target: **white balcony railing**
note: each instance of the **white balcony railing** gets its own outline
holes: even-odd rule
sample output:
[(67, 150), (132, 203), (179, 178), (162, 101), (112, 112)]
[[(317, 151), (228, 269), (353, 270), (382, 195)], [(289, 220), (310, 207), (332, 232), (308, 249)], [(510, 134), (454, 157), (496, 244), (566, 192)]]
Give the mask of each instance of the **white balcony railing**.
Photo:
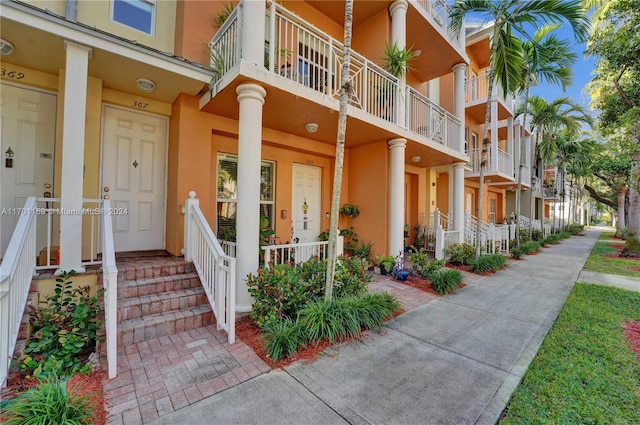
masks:
[(425, 96), (410, 87), (407, 87), (406, 127), (411, 131), (426, 137), (433, 141), (447, 146), (457, 151), (460, 151), (460, 135), (461, 127), (460, 122), (455, 116), (439, 106), (435, 104)]
[[(270, 71), (305, 88), (339, 99), (343, 57), (343, 44), (274, 1), (268, 1), (267, 39), (265, 43), (265, 67)], [(399, 80), (388, 72), (359, 53), (352, 51), (349, 74), (351, 81), (352, 92), (349, 98), (350, 105), (380, 119), (410, 130), (461, 152), (460, 139), (462, 125), (452, 114), (424, 99), (414, 90), (405, 96), (406, 100), (402, 102)], [(225, 75), (240, 62), (243, 31), (241, 15), (238, 6), (209, 43), (211, 54), (210, 64), (215, 74), (212, 84), (213, 92), (219, 91)], [(426, 2), (428, 11), (446, 22), (446, 2), (442, 0)], [(400, 122), (401, 108), (411, 108), (407, 122)]]
[(460, 44), (460, 37), (449, 29), (448, 22), (449, 24), (449, 15), (446, 0), (418, 0), (417, 2), (424, 11), (431, 16), (439, 28), (448, 35), (449, 41), (459, 46)]
[(500, 149), (498, 149), (497, 162), (497, 171), (498, 171), (509, 176), (513, 176), (513, 160), (512, 155)]
[[(485, 171), (495, 171), (500, 172), (509, 176), (513, 176), (514, 174), (513, 157), (508, 153), (499, 149), (498, 148), (496, 163), (493, 163), (491, 159), (491, 151), (489, 150), (486, 155)], [(469, 150), (470, 163), (474, 173), (479, 173), (481, 164), (481, 148)]]
[(191, 191), (184, 207), (185, 220), (184, 225), (184, 257), (186, 261), (192, 261), (198, 274), (216, 319), (217, 328), (226, 330), (229, 344), (235, 343), (235, 311), (236, 259), (225, 254), (199, 207), (199, 201), (195, 198), (196, 193)]
[[(488, 77), (485, 72), (485, 75), (476, 76), (469, 79), (465, 84), (465, 101), (468, 103), (479, 101), (486, 101), (488, 96), (489, 82)], [(511, 107), (512, 101), (511, 96), (505, 96), (504, 90), (502, 88), (499, 84), (494, 83), (492, 90), (492, 98), (501, 100), (506, 106)]]

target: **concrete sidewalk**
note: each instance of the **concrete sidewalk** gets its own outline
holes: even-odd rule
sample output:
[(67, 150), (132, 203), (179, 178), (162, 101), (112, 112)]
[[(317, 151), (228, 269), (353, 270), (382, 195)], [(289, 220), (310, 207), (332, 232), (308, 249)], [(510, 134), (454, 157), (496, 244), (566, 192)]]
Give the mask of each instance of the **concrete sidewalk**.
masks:
[(584, 271), (582, 271), (577, 279), (580, 282), (601, 285), (610, 286), (638, 292), (640, 292), (640, 278), (630, 277), (608, 274)]
[(584, 237), (573, 237), (536, 255), (514, 263), (497, 274), (479, 279), (453, 295), (440, 298), (406, 313), (388, 323), (381, 335), (370, 331), (363, 341), (350, 342), (329, 350), (314, 363), (299, 362), (282, 371), (274, 371), (250, 380), (157, 420), (153, 424), (456, 424), (494, 424), (499, 417), (511, 394), (518, 384), (569, 294), (601, 230), (592, 228)]

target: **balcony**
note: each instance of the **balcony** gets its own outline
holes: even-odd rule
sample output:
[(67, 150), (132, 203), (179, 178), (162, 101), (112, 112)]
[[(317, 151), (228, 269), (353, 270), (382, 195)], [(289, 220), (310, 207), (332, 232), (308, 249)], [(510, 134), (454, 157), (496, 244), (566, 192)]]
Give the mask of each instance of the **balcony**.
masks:
[[(513, 159), (512, 155), (498, 148), (495, 156), (491, 155), (491, 149), (487, 153), (487, 160), (484, 166), (485, 178), (493, 184), (512, 184), (516, 181), (514, 177), (514, 172)], [(479, 175), (481, 167), (481, 148), (470, 150), (470, 163), (472, 170), (466, 174), (465, 178), (475, 181), (479, 181)]]
[[(209, 93), (201, 98), (200, 107), (206, 111), (237, 118), (237, 108), (231, 108), (229, 102), (235, 102), (235, 92), (225, 89), (236, 83), (254, 80), (270, 86), (266, 102), (277, 102), (278, 108), (264, 108), (264, 124), (288, 133), (310, 137), (298, 129), (304, 127), (303, 123), (294, 123), (297, 119), (318, 122), (320, 130), (313, 137), (335, 144), (336, 113), (338, 109), (343, 58), (343, 44), (275, 2), (268, 2), (267, 37), (265, 41), (264, 68), (252, 66), (243, 60), (241, 48), (243, 32), (240, 8), (236, 8), (210, 42), (211, 66), (215, 74)], [(348, 108), (350, 135), (346, 145), (356, 145), (400, 136), (424, 146), (440, 150), (441, 155), (433, 155), (433, 160), (440, 163), (464, 160), (465, 156), (460, 147), (461, 123), (457, 118), (411, 87), (401, 87), (399, 79), (359, 53), (352, 51), (349, 73), (352, 86)]]
[[(485, 75), (471, 78), (465, 85), (466, 114), (478, 122), (485, 122), (486, 105), (488, 98), (489, 80), (485, 69)], [(500, 121), (508, 118), (513, 115), (513, 100), (511, 96), (505, 96), (504, 92), (499, 85), (494, 84), (492, 88), (492, 97), (497, 100), (497, 120)]]

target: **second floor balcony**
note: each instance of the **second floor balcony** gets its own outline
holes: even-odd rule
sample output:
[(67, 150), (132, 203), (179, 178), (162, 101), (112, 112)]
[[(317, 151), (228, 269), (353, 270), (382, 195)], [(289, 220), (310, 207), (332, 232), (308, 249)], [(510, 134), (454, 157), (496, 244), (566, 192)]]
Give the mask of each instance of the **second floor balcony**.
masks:
[[(293, 120), (303, 112), (317, 122), (336, 120), (328, 116), (338, 110), (343, 60), (343, 44), (326, 33), (275, 2), (268, 2), (264, 49), (264, 63), (257, 67), (244, 61), (242, 49), (243, 37), (255, 37), (251, 32), (243, 30), (242, 15), (238, 6), (210, 42), (211, 67), (216, 75), (207, 94), (200, 101), (200, 108), (225, 115), (231, 114), (229, 108), (215, 104), (233, 99), (234, 94), (225, 89), (241, 82), (257, 81), (270, 87), (266, 103), (278, 101), (278, 116)], [(428, 147), (435, 147), (455, 162), (466, 159), (460, 142), (462, 123), (452, 114), (412, 87), (402, 85), (400, 80), (363, 55), (352, 50), (349, 72), (352, 91), (349, 97), (348, 116), (356, 128), (368, 127), (368, 131), (350, 133), (349, 143), (358, 143), (357, 138), (367, 136), (379, 140), (400, 136)], [(265, 124), (269, 125), (270, 113), (265, 105)], [(326, 139), (335, 143), (335, 132), (332, 139)]]
[[(484, 122), (489, 89), (489, 80), (485, 70), (484, 75), (474, 76), (465, 83), (465, 88), (466, 113), (475, 120), (479, 122)], [(500, 121), (513, 116), (513, 100), (511, 95), (506, 95), (500, 86), (494, 83), (491, 97), (497, 101), (497, 120)]]

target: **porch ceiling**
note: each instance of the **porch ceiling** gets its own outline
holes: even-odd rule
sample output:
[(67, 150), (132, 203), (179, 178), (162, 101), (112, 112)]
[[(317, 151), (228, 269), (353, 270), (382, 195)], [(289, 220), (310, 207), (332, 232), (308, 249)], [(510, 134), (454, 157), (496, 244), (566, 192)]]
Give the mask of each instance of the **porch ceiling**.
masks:
[[(484, 174), (485, 183), (491, 184), (493, 186), (499, 186), (503, 187), (507, 186), (512, 185), (516, 186), (517, 184), (513, 178), (505, 174), (495, 171), (489, 171)], [(479, 182), (479, 173), (465, 173), (465, 179), (475, 182)]]
[[(466, 103), (465, 112), (468, 116), (477, 122), (484, 123), (485, 119), (486, 107), (486, 98), (482, 98), (474, 101)], [(502, 100), (498, 100), (498, 120), (505, 120), (513, 115), (509, 109), (506, 106)]]
[[(124, 92), (139, 94), (147, 98), (170, 103), (181, 93), (196, 95), (207, 86), (207, 72), (203, 69), (200, 79), (192, 78), (149, 64), (142, 55), (124, 56), (98, 48), (93, 47), (92, 56), (89, 62), (88, 75), (103, 80), (104, 87)], [(16, 65), (55, 75), (59, 75), (61, 69), (65, 68), (65, 60), (66, 56), (64, 44), (65, 37), (2, 17), (0, 21), (0, 25), (2, 38), (10, 41), (16, 48), (10, 56), (3, 56), (3, 61)], [(156, 82), (156, 89), (150, 93), (140, 91), (136, 85), (136, 78), (146, 78)]]
[[(387, 9), (394, 2), (387, 0), (370, 0), (366, 1), (356, 1), (353, 10), (353, 27), (356, 28), (368, 20), (382, 10)], [(306, 0), (307, 3), (340, 25), (344, 25), (345, 2), (342, 0)], [(287, 2), (282, 3), (286, 5)]]

